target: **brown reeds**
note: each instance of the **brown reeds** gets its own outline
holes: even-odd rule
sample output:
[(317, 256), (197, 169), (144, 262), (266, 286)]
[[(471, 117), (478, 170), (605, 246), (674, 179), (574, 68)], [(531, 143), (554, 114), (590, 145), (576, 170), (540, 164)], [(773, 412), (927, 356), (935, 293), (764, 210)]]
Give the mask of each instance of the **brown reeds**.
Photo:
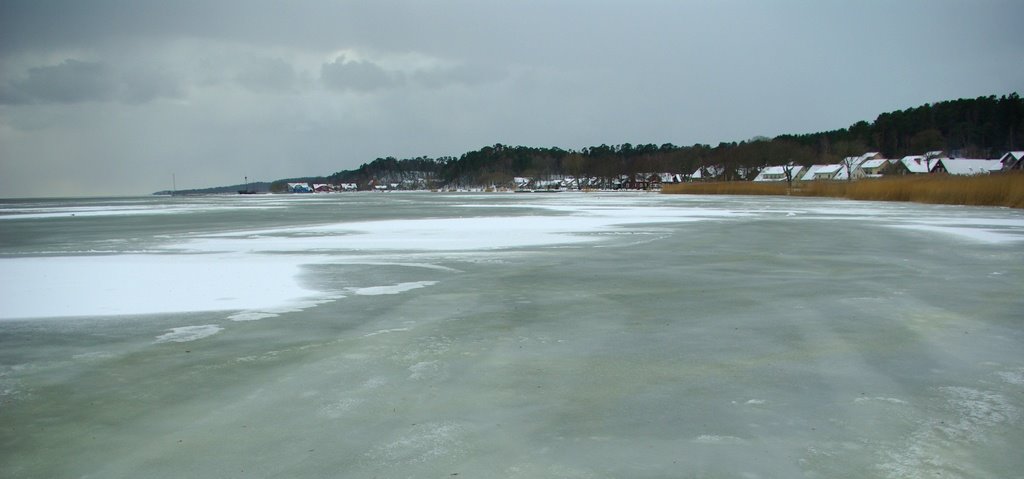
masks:
[(782, 195), (844, 198), (858, 200), (887, 201), (903, 201), (938, 204), (986, 206), (999, 206), (1024, 209), (1024, 172), (1005, 172), (975, 176), (955, 176), (940, 174), (898, 176), (849, 182), (839, 181), (822, 181), (794, 182), (792, 188), (784, 182), (769, 183), (731, 182), (690, 183), (663, 186), (662, 192), (672, 194), (743, 195)]

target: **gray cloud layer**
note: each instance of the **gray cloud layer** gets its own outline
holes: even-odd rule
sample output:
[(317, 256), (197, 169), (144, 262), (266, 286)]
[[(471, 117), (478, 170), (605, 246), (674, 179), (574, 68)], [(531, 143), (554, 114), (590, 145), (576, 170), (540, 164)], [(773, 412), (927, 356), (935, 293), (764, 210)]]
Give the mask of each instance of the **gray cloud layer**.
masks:
[[(427, 2), (400, 0), (375, 2), (227, 0), (45, 2), (8, 0), (0, 1), (0, 196), (75, 194), (144, 193), (164, 187), (173, 172), (185, 188), (236, 182), (241, 175), (264, 179), (335, 172), (381, 156), (449, 155), (495, 143), (549, 145), (573, 148), (602, 143), (641, 142), (705, 143), (842, 127), (884, 111), (953, 98), (1024, 90), (1024, 57), (1017, 22), (1024, 14), (1022, 2), (935, 0), (836, 2), (780, 1), (681, 2), (662, 0), (592, 2), (581, 0), (504, 2), (483, 0)], [(61, 188), (37, 193), (28, 180), (44, 176)]]
[(321, 78), (328, 87), (340, 90), (368, 91), (400, 85), (405, 82), (401, 73), (389, 72), (373, 62), (368, 61), (348, 60), (342, 55), (330, 62), (323, 65), (321, 71)]
[(155, 71), (140, 68), (122, 71), (106, 63), (67, 59), (60, 63), (29, 68), (23, 77), (7, 80), (0, 88), (0, 103), (14, 105), (40, 103), (70, 103), (120, 101), (131, 103), (140, 103), (159, 98), (172, 98), (181, 95), (180, 88), (172, 78)]

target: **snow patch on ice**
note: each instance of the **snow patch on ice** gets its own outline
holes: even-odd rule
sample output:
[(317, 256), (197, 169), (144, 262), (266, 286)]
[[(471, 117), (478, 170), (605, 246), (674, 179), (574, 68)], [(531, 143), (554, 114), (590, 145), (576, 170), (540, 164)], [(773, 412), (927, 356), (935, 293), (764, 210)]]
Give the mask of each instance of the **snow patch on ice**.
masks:
[(1011, 384), (1020, 385), (1024, 385), (1024, 368), (1016, 371), (1006, 371), (996, 372), (995, 374), (1000, 377), (1003, 381)]
[(739, 437), (726, 435), (700, 435), (693, 440), (693, 442), (701, 444), (711, 444), (734, 445), (745, 444), (747, 441)]
[(885, 397), (858, 397), (854, 399), (854, 403), (859, 403), (872, 401), (879, 402), (885, 402), (895, 404), (907, 404), (907, 402), (903, 400), (897, 398)]
[(260, 310), (254, 310), (244, 311), (230, 315), (227, 318), (233, 321), (253, 321), (280, 316), (282, 314), (302, 311), (322, 304), (331, 302), (345, 297), (343, 295), (337, 294), (323, 294), (320, 298), (297, 300), (293, 300), (280, 307)]
[(888, 458), (887, 462), (877, 465), (890, 478), (915, 478), (935, 477), (940, 474), (944, 477), (975, 477), (979, 475), (976, 466), (954, 453), (959, 449), (971, 444), (985, 443), (992, 429), (1018, 424), (1021, 415), (1020, 410), (1005, 397), (997, 393), (964, 387), (943, 387), (938, 389), (945, 400), (945, 406), (938, 417), (927, 420), (908, 439), (903, 445), (888, 448), (882, 453)]
[(337, 419), (342, 417), (351, 410), (365, 401), (355, 398), (343, 398), (321, 406), (318, 411), (318, 415), (332, 419)]
[(382, 286), (355, 288), (350, 288), (347, 290), (356, 295), (368, 296), (377, 295), (393, 295), (437, 284), (437, 281), (419, 281), (417, 282), (406, 282), (388, 286)]
[(245, 311), (228, 316), (228, 319), (232, 321), (255, 321), (268, 318), (279, 316), (279, 313), (275, 313), (255, 311)]
[(257, 252), (363, 251), (471, 251), (574, 244), (599, 241), (592, 233), (606, 232), (625, 225), (676, 223), (745, 217), (751, 214), (722, 209), (646, 206), (628, 207), (595, 205), (591, 203), (571, 204), (530, 205), (537, 208), (570, 214), (559, 216), (538, 215), (526, 216), (483, 216), (479, 217), (387, 220), (352, 222), (304, 227), (301, 235), (288, 228), (276, 228), (204, 235), (191, 239), (181, 246), (187, 251), (208, 252), (242, 251)]
[(411, 373), (407, 379), (416, 381), (430, 379), (443, 379), (447, 377), (446, 365), (440, 361), (434, 360), (429, 361), (421, 361), (407, 368)]
[(316, 263), (314, 258), (286, 255), (209, 254), (127, 254), (116, 255), (16, 258), (0, 258), (0, 319), (88, 316), (140, 315), (179, 312), (237, 310), (274, 312), (274, 308), (291, 307), (301, 301), (322, 300), (324, 293), (305, 288), (299, 282), (302, 264)]
[(938, 233), (982, 243), (993, 244), (1001, 244), (1010, 243), (1018, 241), (1024, 241), (1024, 235), (1016, 234), (1005, 231), (980, 228), (964, 227), (944, 226), (921, 224), (903, 224), (899, 225), (888, 225), (889, 227), (903, 229)]
[(363, 337), (371, 337), (383, 334), (387, 334), (397, 332), (403, 332), (410, 331), (410, 328), (394, 328), (390, 329), (384, 329), (369, 333), (365, 334)]
[(416, 425), (396, 439), (376, 446), (366, 453), (367, 457), (383, 465), (389, 466), (396, 464), (423, 464), (443, 460), (452, 460), (457, 459), (465, 455), (467, 451), (467, 442), (463, 439), (464, 433), (463, 428), (456, 424), (444, 422), (436, 422)]
[(92, 352), (73, 355), (71, 359), (78, 360), (85, 360), (83, 361), (96, 360), (109, 359), (115, 357), (115, 353), (107, 351), (99, 351), (95, 352)]
[(177, 342), (189, 342), (211, 336), (224, 329), (218, 325), (209, 325), (187, 326), (183, 327), (171, 328), (168, 333), (158, 336), (154, 342), (156, 343)]

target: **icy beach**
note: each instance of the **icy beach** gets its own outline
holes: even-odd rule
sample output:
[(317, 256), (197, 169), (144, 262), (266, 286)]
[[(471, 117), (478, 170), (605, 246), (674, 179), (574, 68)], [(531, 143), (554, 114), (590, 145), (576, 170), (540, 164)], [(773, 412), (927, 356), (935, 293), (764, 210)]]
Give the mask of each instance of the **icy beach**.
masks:
[(0, 202), (0, 477), (430, 477), (999, 478), (1019, 475), (1024, 434), (1024, 213), (1016, 210), (786, 198), (563, 193), (551, 194), (346, 194)]

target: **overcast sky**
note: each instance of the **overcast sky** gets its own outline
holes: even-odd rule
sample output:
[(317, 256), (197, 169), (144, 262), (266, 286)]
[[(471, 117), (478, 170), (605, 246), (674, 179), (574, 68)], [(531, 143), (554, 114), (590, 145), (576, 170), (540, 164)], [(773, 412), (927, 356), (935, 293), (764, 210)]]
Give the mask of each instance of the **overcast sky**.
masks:
[(1019, 0), (719, 1), (350, 1), (192, 0), (0, 0), (0, 197), (130, 195), (169, 189), (174, 174), (179, 189), (235, 184), (243, 181), (330, 174), (382, 157), (453, 156), (494, 143), (572, 148), (625, 142), (688, 145), (842, 128), (884, 112), (942, 100), (1024, 91), (1024, 3)]

